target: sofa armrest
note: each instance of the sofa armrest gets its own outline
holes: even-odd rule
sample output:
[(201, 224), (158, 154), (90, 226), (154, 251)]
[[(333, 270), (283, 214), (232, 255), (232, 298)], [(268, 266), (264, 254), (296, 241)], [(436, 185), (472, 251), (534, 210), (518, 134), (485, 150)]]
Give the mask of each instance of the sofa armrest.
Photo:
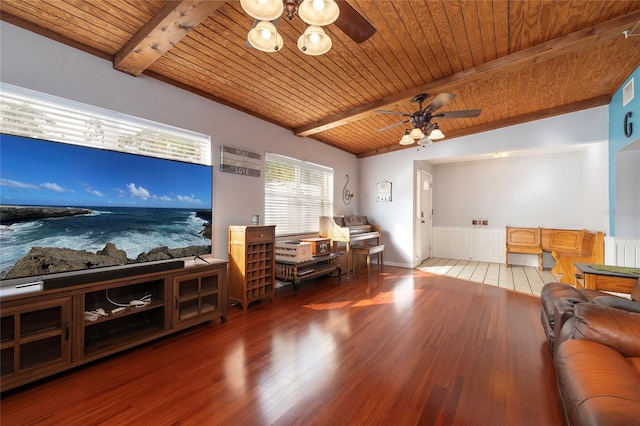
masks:
[(577, 303), (574, 308), (574, 316), (565, 325), (570, 330), (562, 329), (563, 338), (583, 339), (593, 341), (610, 347), (616, 350), (626, 357), (640, 357), (640, 313), (630, 312), (593, 303)]
[(630, 312), (640, 313), (640, 302), (638, 302), (614, 296), (601, 296), (593, 299), (593, 303), (603, 306), (619, 309)]

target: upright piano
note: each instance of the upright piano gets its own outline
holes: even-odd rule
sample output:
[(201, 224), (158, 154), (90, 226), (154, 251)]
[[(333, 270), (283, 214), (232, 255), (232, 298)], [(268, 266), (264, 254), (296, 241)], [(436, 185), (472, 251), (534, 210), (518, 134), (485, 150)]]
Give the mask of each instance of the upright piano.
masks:
[(350, 271), (351, 253), (351, 248), (353, 245), (366, 244), (380, 245), (380, 227), (369, 224), (366, 216), (320, 216), (320, 237), (331, 239), (331, 243), (335, 250), (336, 246), (340, 243), (344, 243), (347, 266), (347, 271)]

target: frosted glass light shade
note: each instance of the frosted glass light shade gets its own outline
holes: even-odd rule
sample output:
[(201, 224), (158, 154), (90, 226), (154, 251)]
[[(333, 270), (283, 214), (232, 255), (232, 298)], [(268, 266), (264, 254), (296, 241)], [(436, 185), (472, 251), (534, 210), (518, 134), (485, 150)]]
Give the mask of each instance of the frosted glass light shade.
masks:
[(329, 51), (332, 46), (332, 41), (326, 34), (323, 29), (317, 26), (309, 26), (305, 31), (303, 35), (300, 36), (297, 43), (299, 49), (305, 54), (314, 56), (321, 55)]
[(410, 137), (417, 140), (422, 138), (425, 136), (421, 129), (416, 127), (411, 130)]
[(417, 143), (422, 146), (433, 144), (433, 142), (429, 137), (425, 136), (419, 140), (418, 141)]
[(240, 3), (245, 12), (252, 17), (258, 20), (267, 21), (272, 21), (282, 15), (284, 8), (283, 0), (241, 0)]
[(439, 128), (435, 128), (430, 132), (429, 137), (430, 139), (435, 140), (443, 139), (445, 136)]
[(320, 26), (325, 26), (334, 22), (338, 17), (340, 12), (339, 7), (334, 0), (304, 0), (298, 7), (298, 15), (303, 21), (309, 25)]
[(282, 48), (283, 44), (283, 37), (278, 33), (274, 24), (268, 21), (260, 21), (254, 28), (249, 31), (247, 39), (251, 46), (261, 51), (271, 53), (276, 52)]
[(399, 142), (400, 145), (410, 145), (414, 143), (414, 139), (410, 137), (409, 130), (407, 129)]

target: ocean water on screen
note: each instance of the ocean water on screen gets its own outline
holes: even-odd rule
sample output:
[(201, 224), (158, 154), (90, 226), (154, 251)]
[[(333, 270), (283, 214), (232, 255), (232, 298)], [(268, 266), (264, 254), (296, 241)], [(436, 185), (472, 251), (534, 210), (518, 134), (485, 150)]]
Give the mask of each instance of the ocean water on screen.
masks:
[(87, 207), (93, 210), (93, 214), (51, 219), (45, 219), (0, 226), (0, 277), (4, 276), (15, 263), (27, 254), (32, 247), (50, 247), (89, 251), (93, 253), (103, 249), (107, 243), (112, 242), (117, 248), (126, 252), (128, 258), (134, 259), (140, 254), (161, 246), (176, 248), (198, 245), (211, 245), (210, 239), (202, 236), (203, 226), (208, 222), (198, 217), (195, 211), (187, 209), (155, 208), (96, 207)]

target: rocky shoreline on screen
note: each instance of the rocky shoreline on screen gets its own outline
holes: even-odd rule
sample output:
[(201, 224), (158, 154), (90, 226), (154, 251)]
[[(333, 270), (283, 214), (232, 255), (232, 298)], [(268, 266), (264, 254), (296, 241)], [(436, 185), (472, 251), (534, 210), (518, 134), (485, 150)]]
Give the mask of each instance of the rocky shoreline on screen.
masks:
[(16, 223), (41, 219), (50, 218), (66, 217), (73, 216), (91, 214), (93, 210), (84, 208), (62, 207), (30, 206), (12, 206), (4, 205), (0, 207), (0, 224), (5, 225), (10, 225)]
[(165, 246), (155, 248), (148, 252), (142, 253), (135, 259), (128, 258), (126, 252), (117, 248), (114, 243), (107, 243), (105, 248), (94, 253), (86, 251), (63, 248), (34, 247), (9, 270), (3, 279), (8, 279), (57, 273), (92, 269), (110, 266), (117, 266), (145, 262), (167, 260), (211, 254), (211, 246), (192, 246), (175, 249), (170, 249)]

